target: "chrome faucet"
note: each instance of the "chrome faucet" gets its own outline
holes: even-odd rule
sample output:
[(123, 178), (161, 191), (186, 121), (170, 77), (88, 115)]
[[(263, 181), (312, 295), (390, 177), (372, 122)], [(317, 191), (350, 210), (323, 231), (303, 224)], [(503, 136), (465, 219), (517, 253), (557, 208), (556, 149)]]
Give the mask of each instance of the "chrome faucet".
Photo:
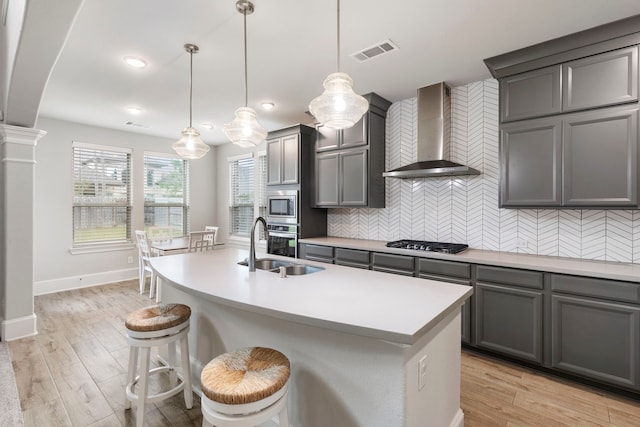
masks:
[(266, 235), (268, 242), (269, 233), (267, 225), (265, 219), (262, 217), (257, 217), (254, 222), (251, 230), (250, 239), (249, 257), (248, 260), (249, 271), (251, 272), (255, 271), (255, 264), (256, 260), (255, 249), (255, 229), (258, 222), (261, 222)]

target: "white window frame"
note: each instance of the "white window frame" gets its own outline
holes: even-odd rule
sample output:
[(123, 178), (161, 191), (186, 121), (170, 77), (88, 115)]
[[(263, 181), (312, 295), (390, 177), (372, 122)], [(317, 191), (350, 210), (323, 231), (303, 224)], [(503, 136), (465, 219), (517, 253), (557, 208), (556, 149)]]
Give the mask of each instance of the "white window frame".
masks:
[[(75, 254), (112, 251), (117, 250), (129, 250), (135, 246), (132, 240), (133, 216), (133, 149), (113, 146), (93, 144), (76, 141), (73, 140), (71, 154), (72, 161), (71, 184), (71, 193), (72, 224), (71, 235), (72, 247), (69, 249), (70, 253)], [(110, 206), (117, 207), (126, 207), (127, 211), (126, 216), (126, 231), (124, 239), (92, 241), (88, 242), (76, 242), (75, 233), (75, 222), (76, 216), (74, 212), (77, 207), (88, 206), (86, 203), (75, 203), (75, 197), (76, 175), (75, 169), (76, 155), (75, 149), (87, 149), (105, 152), (118, 153), (126, 154), (128, 157), (127, 172), (127, 199), (125, 203), (102, 203), (106, 207)]]
[[(148, 151), (143, 152), (143, 200), (143, 221), (145, 230), (149, 227), (157, 226), (164, 227), (156, 224), (152, 226), (146, 225), (146, 208), (151, 207), (181, 208), (183, 213), (182, 236), (174, 235), (171, 237), (177, 237), (188, 236), (190, 225), (190, 161), (183, 159), (179, 156), (174, 154)], [(183, 177), (183, 198), (182, 203), (162, 203), (148, 204), (146, 198), (147, 182), (148, 178), (147, 173), (147, 157), (175, 160), (179, 160), (184, 162)]]

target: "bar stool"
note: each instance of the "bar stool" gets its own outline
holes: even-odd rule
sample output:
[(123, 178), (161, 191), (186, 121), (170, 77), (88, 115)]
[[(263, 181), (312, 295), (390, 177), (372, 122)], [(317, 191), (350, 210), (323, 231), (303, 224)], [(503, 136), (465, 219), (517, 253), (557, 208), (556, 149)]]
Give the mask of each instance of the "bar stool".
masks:
[(250, 347), (223, 354), (210, 361), (203, 369), (201, 375), (203, 427), (253, 427), (271, 419), (274, 415), (279, 414), (279, 426), (289, 427), (287, 407), (288, 383), (290, 375), (290, 363), (287, 357), (275, 349), (259, 347)]
[[(137, 403), (137, 427), (143, 426), (143, 422), (146, 403), (158, 401), (168, 398), (184, 390), (184, 398), (187, 409), (191, 409), (193, 405), (193, 398), (188, 341), (189, 321), (192, 310), (187, 305), (179, 304), (164, 304), (151, 306), (137, 310), (129, 314), (125, 322), (130, 350), (127, 379), (125, 409), (130, 409), (132, 401)], [(148, 395), (148, 382), (150, 375), (162, 372), (169, 372), (170, 383), (171, 389), (152, 395)], [(151, 348), (160, 346), (168, 344), (168, 365), (149, 369)], [(176, 347), (180, 341), (180, 350), (181, 368), (176, 365)], [(140, 350), (140, 375), (136, 376), (139, 352)]]

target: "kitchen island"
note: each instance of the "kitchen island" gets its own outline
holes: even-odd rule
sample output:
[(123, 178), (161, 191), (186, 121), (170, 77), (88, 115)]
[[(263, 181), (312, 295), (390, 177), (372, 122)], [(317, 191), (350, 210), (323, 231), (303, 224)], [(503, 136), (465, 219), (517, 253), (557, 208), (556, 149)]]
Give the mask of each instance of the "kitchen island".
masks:
[[(275, 348), (287, 355), (292, 365), (289, 408), (291, 423), (294, 427), (463, 426), (463, 416), (460, 406), (460, 307), (473, 291), (470, 287), (305, 261), (305, 264), (319, 266), (325, 269), (306, 275), (281, 278), (279, 274), (263, 270), (252, 272), (237, 262), (246, 258), (249, 251), (229, 248), (222, 250), (154, 258), (150, 264), (163, 281), (163, 303), (178, 302), (188, 304), (192, 309), (191, 329), (189, 338), (195, 384), (199, 384), (199, 372), (209, 360), (226, 351), (249, 346), (263, 346)], [(301, 261), (287, 258), (272, 257), (294, 262)]]

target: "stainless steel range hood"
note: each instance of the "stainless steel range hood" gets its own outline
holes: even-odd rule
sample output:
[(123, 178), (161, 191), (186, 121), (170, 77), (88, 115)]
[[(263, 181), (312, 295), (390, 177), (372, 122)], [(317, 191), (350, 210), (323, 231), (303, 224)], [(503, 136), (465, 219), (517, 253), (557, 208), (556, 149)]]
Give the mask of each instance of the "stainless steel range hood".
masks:
[(447, 176), (470, 175), (481, 174), (478, 170), (447, 160), (450, 153), (451, 126), (450, 89), (444, 82), (418, 89), (417, 122), (417, 162), (383, 173), (383, 177), (402, 178), (417, 178)]

